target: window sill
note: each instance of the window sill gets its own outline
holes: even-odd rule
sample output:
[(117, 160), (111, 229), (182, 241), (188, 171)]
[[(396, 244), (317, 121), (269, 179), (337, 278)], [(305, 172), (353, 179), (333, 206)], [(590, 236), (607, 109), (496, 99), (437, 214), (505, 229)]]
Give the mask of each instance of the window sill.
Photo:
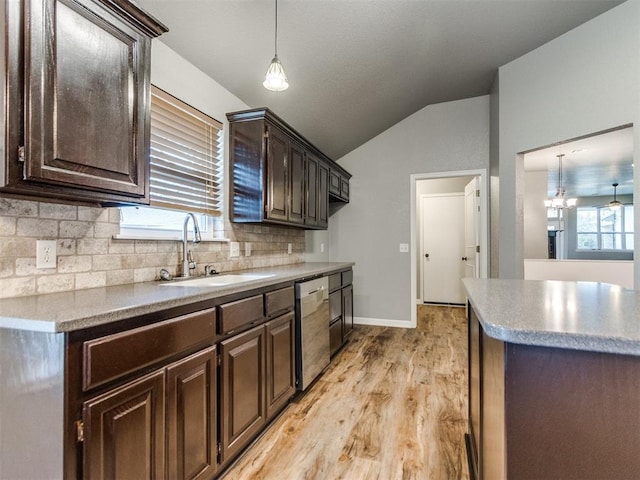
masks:
[[(182, 241), (182, 236), (168, 237), (159, 237), (139, 235), (114, 235), (111, 239), (118, 240), (132, 240), (155, 241), (169, 241), (173, 242), (178, 241)], [(227, 238), (202, 238), (200, 242), (210, 242), (229, 243), (231, 240)], [(191, 236), (187, 241), (192, 241)]]

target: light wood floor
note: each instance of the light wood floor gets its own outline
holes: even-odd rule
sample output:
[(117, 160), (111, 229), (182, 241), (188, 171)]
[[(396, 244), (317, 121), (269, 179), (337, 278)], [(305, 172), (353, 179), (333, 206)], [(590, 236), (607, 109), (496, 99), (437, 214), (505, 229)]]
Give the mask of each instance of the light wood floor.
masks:
[(467, 381), (466, 322), (463, 308), (418, 306), (418, 329), (405, 329), (358, 326), (350, 342), (320, 379), (306, 394), (295, 401), (227, 474), (223, 480), (249, 479), (286, 480), (358, 480), (381, 479), (468, 480), (464, 439), (467, 411)]

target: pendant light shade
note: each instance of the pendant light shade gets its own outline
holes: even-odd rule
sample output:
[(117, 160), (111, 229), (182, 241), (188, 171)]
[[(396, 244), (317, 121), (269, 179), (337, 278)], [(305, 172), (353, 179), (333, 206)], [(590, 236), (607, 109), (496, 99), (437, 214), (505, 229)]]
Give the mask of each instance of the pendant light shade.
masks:
[(285, 73), (277, 54), (277, 41), (278, 27), (277, 0), (275, 0), (275, 53), (266, 73), (263, 85), (266, 89), (273, 91), (285, 91), (289, 86), (288, 81)]
[(612, 210), (617, 210), (621, 208), (622, 207), (622, 203), (621, 202), (617, 200), (617, 189), (618, 183), (613, 183), (612, 185), (614, 188), (614, 196), (613, 200), (608, 203), (607, 207)]
[(545, 207), (559, 209), (572, 208), (576, 206), (577, 202), (577, 198), (565, 198), (565, 191), (563, 183), (563, 177), (562, 160), (565, 154), (557, 155), (558, 159), (558, 181), (557, 190), (554, 198), (548, 199), (544, 201)]
[(289, 86), (287, 78), (283, 68), (276, 54), (273, 59), (267, 70), (263, 84), (266, 89), (273, 91), (285, 91)]

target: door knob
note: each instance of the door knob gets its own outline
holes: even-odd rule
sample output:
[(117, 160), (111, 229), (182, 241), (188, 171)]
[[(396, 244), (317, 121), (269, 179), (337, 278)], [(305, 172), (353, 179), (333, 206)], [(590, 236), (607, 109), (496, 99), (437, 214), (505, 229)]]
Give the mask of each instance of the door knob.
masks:
[(462, 256), (462, 261), (468, 261), (468, 257), (464, 256), (463, 258)]
[(427, 252), (425, 255), (425, 258), (429, 258), (429, 254)]

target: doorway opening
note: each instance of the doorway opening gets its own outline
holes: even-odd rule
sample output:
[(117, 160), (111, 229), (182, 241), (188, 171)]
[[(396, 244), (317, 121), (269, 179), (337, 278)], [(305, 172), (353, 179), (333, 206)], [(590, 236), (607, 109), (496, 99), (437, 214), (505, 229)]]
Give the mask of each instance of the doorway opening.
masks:
[(411, 175), (411, 201), (410, 224), (413, 246), (411, 250), (412, 326), (417, 326), (417, 304), (463, 305), (467, 302), (460, 278), (472, 276), (486, 279), (488, 270), (488, 212), (487, 173), (485, 169)]

